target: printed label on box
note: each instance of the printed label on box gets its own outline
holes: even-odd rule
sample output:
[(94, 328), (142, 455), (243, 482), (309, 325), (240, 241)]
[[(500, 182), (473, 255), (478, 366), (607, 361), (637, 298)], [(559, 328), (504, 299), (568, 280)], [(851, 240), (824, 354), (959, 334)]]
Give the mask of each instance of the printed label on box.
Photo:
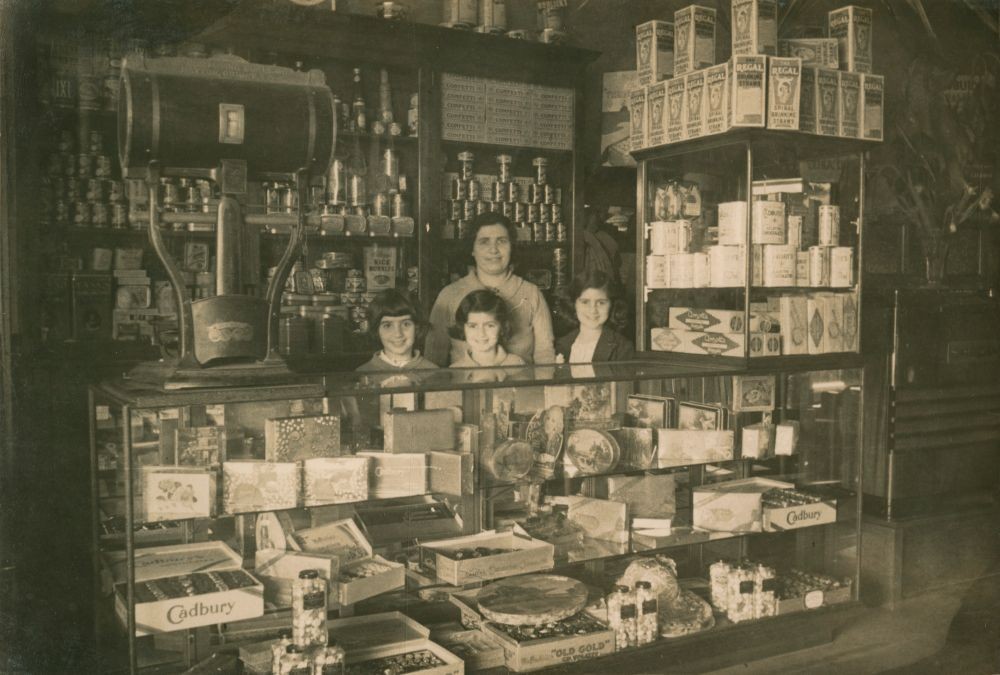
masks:
[(777, 3), (773, 0), (732, 0), (732, 55), (776, 54), (777, 40)]
[(765, 127), (766, 99), (765, 94), (766, 56), (734, 56), (730, 62), (730, 75), (731, 87), (728, 118), (730, 127)]
[(839, 66), (841, 70), (862, 73), (872, 73), (872, 13), (871, 9), (851, 5), (828, 12), (828, 36), (838, 40)]
[(839, 72), (839, 96), (840, 106), (839, 115), (840, 121), (838, 134), (843, 137), (856, 138), (860, 136), (861, 110), (860, 99), (861, 75), (856, 73)]
[(676, 77), (667, 82), (667, 110), (666, 137), (668, 143), (674, 143), (685, 139), (686, 101), (686, 77)]
[(839, 95), (840, 88), (838, 71), (823, 69), (816, 69), (816, 85), (819, 104), (818, 127), (820, 134), (834, 136), (839, 134), (840, 119), (839, 112), (840, 108)]
[(801, 60), (794, 58), (769, 57), (768, 110), (767, 127), (773, 129), (799, 130), (801, 66)]
[(687, 108), (685, 129), (687, 138), (696, 138), (704, 135), (704, 105), (705, 71), (696, 71), (687, 75), (685, 84)]

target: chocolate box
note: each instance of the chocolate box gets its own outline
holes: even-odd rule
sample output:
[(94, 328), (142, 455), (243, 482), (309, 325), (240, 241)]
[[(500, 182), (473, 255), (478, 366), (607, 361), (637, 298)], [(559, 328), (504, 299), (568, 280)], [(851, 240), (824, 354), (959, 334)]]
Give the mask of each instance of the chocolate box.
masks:
[[(182, 575), (192, 570), (203, 571), (234, 570), (242, 567), (242, 558), (222, 541), (209, 541), (196, 543), (137, 548), (134, 555), (135, 580), (138, 581)], [(103, 556), (114, 583), (125, 582), (127, 571), (125, 553), (121, 551), (110, 551)]]
[(786, 57), (795, 57), (801, 59), (803, 67), (821, 67), (833, 69), (839, 68), (839, 50), (837, 38), (803, 38), (801, 39), (784, 39), (778, 41), (778, 48), (779, 56)]
[(254, 571), (259, 575), (291, 580), (297, 579), (300, 572), (307, 570), (318, 570), (320, 576), (329, 581), (337, 581), (340, 565), (340, 560), (336, 555), (272, 549), (256, 550), (255, 557)]
[(763, 459), (773, 455), (772, 445), (773, 426), (761, 423), (744, 425), (741, 430), (741, 459)]
[(762, 494), (772, 488), (788, 488), (795, 487), (790, 483), (762, 478), (749, 478), (700, 486), (692, 489), (693, 519), (694, 527), (712, 531), (733, 532), (762, 532)]
[(772, 375), (746, 375), (742, 376), (733, 376), (732, 391), (733, 398), (731, 409), (734, 413), (745, 412), (769, 412), (774, 410), (776, 402), (776, 378)]
[(619, 444), (620, 450), (620, 463), (622, 467), (638, 469), (652, 468), (655, 456), (655, 447), (653, 439), (655, 430), (651, 428), (623, 427), (609, 432)]
[(861, 133), (862, 113), (861, 90), (861, 74), (848, 72), (838, 72), (839, 84), (839, 118), (838, 135), (847, 138), (859, 138)]
[(862, 93), (862, 114), (861, 137), (866, 140), (883, 141), (884, 119), (884, 78), (880, 75), (864, 74), (861, 81)]
[(528, 672), (566, 663), (572, 663), (611, 654), (615, 651), (615, 639), (613, 630), (600, 631), (583, 635), (568, 637), (542, 638), (524, 642), (514, 640), (489, 622), (485, 622), (482, 629), (488, 636), (496, 640), (503, 647), (507, 669), (516, 672)]
[[(420, 564), (425, 570), (432, 571), (440, 581), (457, 586), (521, 574), (551, 569), (554, 565), (554, 548), (552, 544), (520, 534), (490, 530), (473, 535), (437, 541), (420, 546)], [(478, 548), (510, 549), (510, 552), (456, 560), (448, 554), (463, 549)]]
[(341, 432), (339, 415), (315, 415), (267, 419), (265, 426), (266, 460), (274, 462), (292, 462), (317, 457), (337, 457), (341, 452), (340, 436)]
[(731, 7), (732, 26), (731, 33), (731, 55), (751, 55), (762, 54), (775, 55), (777, 51), (777, 4), (775, 0), (732, 0)]
[(427, 456), (422, 453), (412, 453), (394, 454), (374, 452), (360, 452), (357, 456), (370, 458), (369, 469), (369, 499), (383, 499), (426, 494), (427, 490)]
[(657, 434), (657, 468), (665, 468), (734, 460), (734, 432), (730, 430), (666, 429), (658, 429)]
[(674, 12), (674, 76), (682, 76), (699, 69), (711, 66), (715, 63), (716, 9), (695, 5), (690, 5)]
[(794, 130), (799, 130), (800, 98), (802, 65), (800, 59), (793, 57), (769, 57), (768, 62), (768, 97), (767, 128), (771, 129)]
[(338, 504), (365, 501), (368, 497), (369, 459), (365, 457), (355, 457), (328, 457), (307, 459), (302, 462), (302, 504), (308, 507), (330, 504)]
[(813, 503), (779, 508), (763, 508), (762, 524), (764, 532), (777, 532), (831, 523), (836, 521), (837, 513), (837, 501), (832, 499)]
[(262, 511), (274, 511), (294, 508), (298, 505), (301, 480), (301, 472), (298, 463), (281, 463), (256, 460), (227, 461), (223, 465), (223, 511), (229, 514)]
[(761, 55), (754, 56), (733, 56), (728, 63), (729, 81), (730, 88), (727, 115), (727, 127), (764, 127), (766, 123), (766, 78), (767, 74), (766, 57)]
[(500, 644), (479, 630), (445, 631), (436, 631), (431, 634), (434, 640), (463, 660), (467, 671), (472, 672), (503, 667), (505, 662), (503, 649)]
[(634, 152), (648, 147), (646, 115), (647, 105), (647, 87), (638, 87), (629, 93), (630, 132), (629, 137), (629, 149)]
[(183, 466), (216, 466), (225, 461), (226, 453), (226, 431), (223, 427), (209, 426), (177, 428), (175, 432), (175, 443), (177, 464)]
[(667, 81), (666, 90), (666, 143), (676, 143), (686, 138), (686, 114), (687, 110), (686, 93), (686, 78), (682, 76)]
[(141, 492), (142, 506), (138, 518), (144, 522), (155, 522), (167, 520), (182, 520), (192, 518), (207, 518), (215, 515), (217, 473), (213, 470), (190, 467), (166, 466), (146, 466), (141, 468)]
[(651, 85), (657, 82), (671, 78), (673, 74), (674, 44), (674, 25), (667, 21), (653, 20), (637, 25), (635, 30), (636, 48), (636, 68), (640, 85)]
[(802, 596), (778, 600), (778, 616), (810, 610), (850, 601), (852, 598), (851, 585), (827, 590), (816, 589), (808, 592)]
[(434, 410), (413, 411), (391, 410), (386, 417), (384, 432), (384, 447), (386, 452), (397, 453), (419, 453), (435, 450), (453, 450), (455, 446), (455, 425), (453, 413), (447, 409), (436, 409)]
[(395, 611), (338, 619), (329, 622), (328, 627), (331, 638), (346, 651), (346, 664), (357, 667), (368, 661), (418, 651), (427, 650), (442, 661), (444, 665), (418, 670), (406, 671), (411, 675), (462, 675), (465, 671), (463, 661), (453, 653), (429, 639), (430, 630), (399, 612)]
[(872, 73), (872, 9), (850, 5), (828, 12), (828, 34), (830, 38), (836, 38), (838, 42), (839, 69), (860, 73)]
[(617, 501), (584, 497), (569, 496), (555, 498), (555, 504), (563, 503), (569, 505), (568, 516), (569, 520), (577, 524), (588, 538), (616, 543), (628, 543), (628, 512), (626, 503)]

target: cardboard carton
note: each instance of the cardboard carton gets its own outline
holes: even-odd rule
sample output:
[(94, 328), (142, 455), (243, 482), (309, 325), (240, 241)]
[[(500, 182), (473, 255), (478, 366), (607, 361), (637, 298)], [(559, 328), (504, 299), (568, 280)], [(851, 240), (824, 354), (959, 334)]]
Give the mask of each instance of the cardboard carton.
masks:
[(705, 134), (705, 70), (698, 70), (685, 75), (686, 109), (685, 136), (689, 139), (700, 137)]
[(828, 12), (828, 34), (830, 38), (836, 38), (838, 42), (839, 69), (859, 73), (872, 73), (872, 9), (851, 5)]
[(732, 19), (731, 36), (732, 55), (746, 55), (767, 54), (772, 56), (777, 54), (777, 3), (773, 0), (733, 0), (731, 4), (731, 15)]
[(839, 120), (838, 135), (847, 138), (859, 138), (861, 133), (861, 118), (862, 114), (861, 91), (861, 75), (857, 73), (839, 72)]
[(862, 78), (863, 101), (862, 108), (862, 130), (861, 137), (867, 140), (883, 141), (884, 118), (884, 78), (880, 75), (865, 74)]
[(729, 77), (730, 87), (727, 118), (729, 127), (764, 127), (766, 123), (766, 56), (733, 56), (729, 62)]
[(681, 76), (693, 71), (713, 65), (715, 60), (716, 9), (691, 5), (674, 12), (674, 76)]
[(639, 84), (648, 86), (673, 77), (674, 41), (674, 26), (671, 22), (656, 20), (636, 25), (636, 67)]
[(798, 58), (790, 57), (769, 57), (768, 62), (768, 100), (767, 127), (771, 129), (799, 130), (800, 101), (802, 67), (801, 62)]
[(801, 58), (803, 67), (821, 67), (833, 69), (839, 68), (839, 52), (837, 38), (804, 38), (802, 39), (778, 40), (778, 51), (780, 56)]

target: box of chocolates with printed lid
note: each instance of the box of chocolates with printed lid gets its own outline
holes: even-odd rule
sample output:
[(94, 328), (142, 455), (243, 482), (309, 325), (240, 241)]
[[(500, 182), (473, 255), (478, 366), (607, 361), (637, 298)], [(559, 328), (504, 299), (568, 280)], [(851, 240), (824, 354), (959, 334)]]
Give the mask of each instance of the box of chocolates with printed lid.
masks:
[(789, 488), (773, 488), (762, 494), (762, 517), (763, 531), (776, 532), (836, 522), (837, 514), (837, 499), (811, 491)]
[(454, 585), (460, 585), (541, 570), (551, 569), (554, 564), (554, 545), (533, 538), (522, 532), (498, 532), (491, 530), (473, 535), (444, 540), (422, 545), (420, 551), (420, 563), (423, 568), (434, 572), (439, 580)]
[(368, 673), (407, 673), (411, 675), (461, 675), (464, 671), (464, 663), (460, 658), (430, 639), (430, 630), (399, 612), (396, 611), (334, 620), (328, 624), (330, 636), (345, 652), (349, 672)]

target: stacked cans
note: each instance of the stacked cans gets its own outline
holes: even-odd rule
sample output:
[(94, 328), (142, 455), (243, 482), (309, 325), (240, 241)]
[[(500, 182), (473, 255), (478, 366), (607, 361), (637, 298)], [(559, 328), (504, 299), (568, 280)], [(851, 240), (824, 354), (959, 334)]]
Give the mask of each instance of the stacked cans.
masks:
[[(216, 186), (212, 181), (205, 179), (162, 177), (158, 190), (158, 197), (160, 204), (165, 212), (182, 213), (215, 213), (218, 209), (219, 200), (216, 194)], [(172, 224), (174, 230), (201, 231), (213, 231), (215, 225), (211, 223), (180, 222)], [(129, 216), (136, 227), (141, 227), (144, 213), (135, 209)], [(139, 181), (135, 189), (144, 190), (145, 186)]]
[(48, 222), (63, 226), (72, 224), (77, 227), (128, 227), (128, 205), (123, 182), (113, 176), (111, 156), (104, 154), (104, 145), (102, 133), (95, 131), (89, 132), (86, 146), (76, 153), (73, 135), (69, 130), (61, 130), (56, 151), (49, 156), (44, 180), (43, 205), (45, 216)]

